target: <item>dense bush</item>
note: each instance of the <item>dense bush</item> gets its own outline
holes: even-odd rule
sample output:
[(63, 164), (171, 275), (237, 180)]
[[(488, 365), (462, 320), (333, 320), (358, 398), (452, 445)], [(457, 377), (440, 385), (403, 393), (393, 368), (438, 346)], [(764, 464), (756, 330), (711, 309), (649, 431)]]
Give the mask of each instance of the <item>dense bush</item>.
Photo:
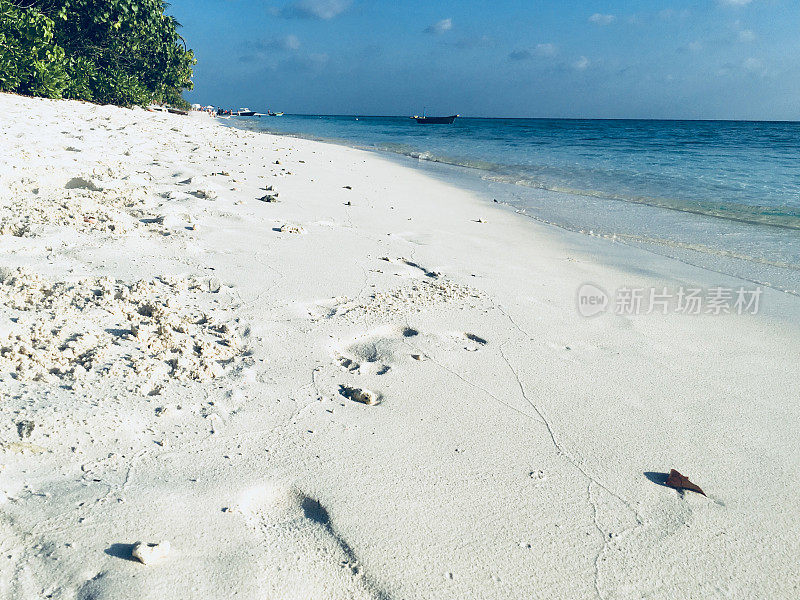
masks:
[(60, 97), (66, 87), (67, 76), (64, 50), (54, 40), (54, 22), (38, 11), (16, 7), (6, 0), (0, 0), (0, 90), (11, 91), (32, 95), (51, 97)]
[(181, 95), (183, 89), (191, 89), (192, 67), (196, 61), (177, 32), (179, 25), (174, 18), (165, 14), (166, 3), (159, 0), (0, 0), (0, 90), (54, 98), (64, 97), (124, 105), (164, 102), (176, 105), (186, 104)]

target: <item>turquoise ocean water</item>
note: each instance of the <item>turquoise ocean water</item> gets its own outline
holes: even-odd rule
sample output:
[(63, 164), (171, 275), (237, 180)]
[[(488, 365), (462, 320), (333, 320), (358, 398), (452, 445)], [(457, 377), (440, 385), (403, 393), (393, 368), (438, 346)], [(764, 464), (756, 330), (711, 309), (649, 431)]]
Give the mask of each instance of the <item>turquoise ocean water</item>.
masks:
[(282, 117), (232, 118), (224, 122), (232, 126), (329, 141), (396, 156), (434, 174), (460, 183), (492, 199), (510, 204), (528, 216), (575, 232), (611, 238), (703, 267), (800, 295), (800, 123), (768, 122), (458, 118), (452, 126), (422, 126), (404, 117), (328, 116), (287, 115)]

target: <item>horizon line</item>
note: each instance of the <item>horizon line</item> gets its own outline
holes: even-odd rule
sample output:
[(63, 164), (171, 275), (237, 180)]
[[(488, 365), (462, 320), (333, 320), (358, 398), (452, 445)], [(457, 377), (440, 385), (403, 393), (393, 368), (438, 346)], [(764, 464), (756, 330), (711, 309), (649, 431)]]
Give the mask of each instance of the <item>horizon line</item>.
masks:
[[(458, 118), (463, 119), (519, 120), (561, 120), (584, 121), (659, 121), (682, 122), (735, 122), (758, 123), (800, 123), (800, 119), (766, 119), (744, 118), (691, 118), (669, 117), (514, 117), (496, 116), (492, 117), (484, 116), (458, 115)], [(413, 116), (405, 115), (350, 113), (291, 113), (285, 112), (283, 116), (318, 117), (347, 117), (370, 118), (396, 118), (413, 119)]]

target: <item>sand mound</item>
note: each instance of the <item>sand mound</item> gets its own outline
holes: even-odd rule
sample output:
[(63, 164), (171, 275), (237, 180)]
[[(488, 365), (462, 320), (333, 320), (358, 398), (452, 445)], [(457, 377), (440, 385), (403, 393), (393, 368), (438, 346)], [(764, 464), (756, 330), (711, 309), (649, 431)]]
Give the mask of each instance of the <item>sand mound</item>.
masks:
[(431, 307), (444, 304), (457, 303), (471, 306), (485, 301), (486, 297), (483, 293), (475, 289), (444, 279), (442, 280), (420, 280), (413, 283), (392, 289), (375, 292), (366, 300), (345, 301), (330, 312), (329, 316), (339, 316), (346, 315), (350, 318), (367, 316), (389, 317), (406, 314), (410, 312), (419, 312)]
[(51, 282), (23, 268), (0, 274), (0, 301), (13, 312), (10, 331), (0, 331), (0, 369), (22, 380), (53, 382), (63, 379), (90, 379), (105, 375), (124, 377), (144, 376), (150, 379), (210, 380), (225, 374), (224, 366), (241, 354), (241, 345), (237, 334), (215, 316), (218, 308), (205, 312), (198, 307), (208, 301), (202, 297), (209, 293), (209, 285), (193, 278), (161, 278), (129, 284), (107, 278), (84, 279), (74, 282)]

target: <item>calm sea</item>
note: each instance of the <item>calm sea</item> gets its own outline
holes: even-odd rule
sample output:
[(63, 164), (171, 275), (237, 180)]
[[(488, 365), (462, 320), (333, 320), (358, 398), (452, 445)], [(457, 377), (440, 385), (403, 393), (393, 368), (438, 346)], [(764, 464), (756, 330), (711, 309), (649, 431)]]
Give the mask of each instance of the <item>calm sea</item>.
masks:
[(487, 196), (512, 205), (530, 217), (585, 234), (611, 238), (707, 268), (800, 295), (800, 123), (700, 121), (504, 119), (460, 118), (453, 125), (423, 126), (406, 117), (288, 116), (269, 118), (230, 118), (227, 125), (323, 140), (401, 156), (443, 176), (452, 176)]

